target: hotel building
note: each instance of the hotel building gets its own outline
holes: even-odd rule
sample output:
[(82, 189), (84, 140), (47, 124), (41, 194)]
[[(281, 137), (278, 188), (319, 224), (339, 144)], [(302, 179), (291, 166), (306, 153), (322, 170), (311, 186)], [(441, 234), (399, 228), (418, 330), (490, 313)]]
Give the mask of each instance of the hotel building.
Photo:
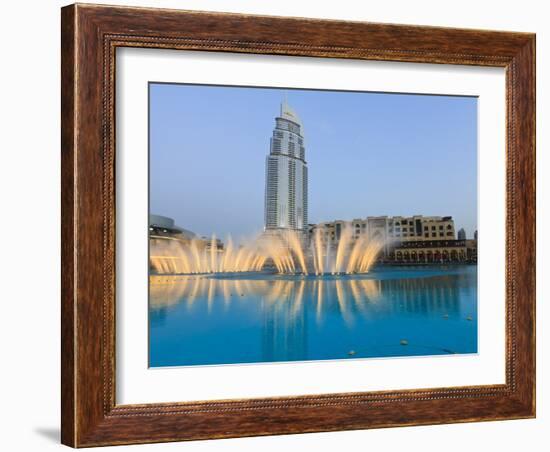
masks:
[(265, 211), (264, 228), (266, 234), (277, 233), (293, 230), (303, 233), (307, 232), (308, 218), (308, 177), (302, 124), (298, 116), (285, 101), (281, 104), (280, 115), (275, 118), (275, 126), (270, 143), (270, 151), (266, 159)]

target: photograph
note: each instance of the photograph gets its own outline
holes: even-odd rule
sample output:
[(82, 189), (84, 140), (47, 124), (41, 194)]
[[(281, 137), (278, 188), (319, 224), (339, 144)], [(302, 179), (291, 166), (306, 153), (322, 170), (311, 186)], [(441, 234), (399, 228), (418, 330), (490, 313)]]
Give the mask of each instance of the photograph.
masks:
[(148, 86), (149, 188), (148, 237), (149, 312), (148, 350), (149, 368), (168, 367), (435, 356), (478, 354), (478, 97), (403, 93), (323, 90), (289, 87), (231, 86), (150, 82)]

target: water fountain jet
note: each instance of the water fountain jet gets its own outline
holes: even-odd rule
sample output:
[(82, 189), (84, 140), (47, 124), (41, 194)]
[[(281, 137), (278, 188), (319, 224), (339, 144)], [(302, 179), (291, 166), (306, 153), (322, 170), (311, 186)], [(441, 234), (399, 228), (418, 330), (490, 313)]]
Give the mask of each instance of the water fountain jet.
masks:
[(321, 232), (317, 229), (309, 242), (301, 232), (291, 231), (279, 234), (263, 234), (236, 247), (231, 237), (227, 237), (225, 249), (218, 246), (218, 241), (214, 234), (208, 239), (193, 238), (187, 241), (168, 238), (164, 240), (151, 241), (150, 258), (152, 274), (191, 274), (248, 273), (272, 270), (279, 274), (307, 276), (337, 276), (368, 273), (385, 244), (382, 240), (354, 237), (351, 227), (347, 226), (342, 228), (338, 242), (333, 242), (328, 238), (324, 244)]

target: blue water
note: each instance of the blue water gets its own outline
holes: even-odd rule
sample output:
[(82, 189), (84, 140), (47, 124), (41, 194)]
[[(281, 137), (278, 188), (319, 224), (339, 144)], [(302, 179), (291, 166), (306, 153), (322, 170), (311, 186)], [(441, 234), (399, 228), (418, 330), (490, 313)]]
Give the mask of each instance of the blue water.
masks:
[(294, 277), (262, 274), (201, 276), (152, 276), (150, 281), (149, 330), (149, 358), (151, 367), (339, 359), (477, 353), (477, 266), (450, 266), (446, 267), (378, 267), (366, 275), (353, 275), (341, 277)]

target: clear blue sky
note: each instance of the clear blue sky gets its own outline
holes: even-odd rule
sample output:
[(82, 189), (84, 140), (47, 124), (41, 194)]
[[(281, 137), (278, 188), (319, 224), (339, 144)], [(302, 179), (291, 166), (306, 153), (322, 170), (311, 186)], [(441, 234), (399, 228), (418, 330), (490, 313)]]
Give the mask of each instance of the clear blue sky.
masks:
[(309, 223), (339, 219), (345, 220), (381, 215), (452, 215), (457, 230), (463, 226), (470, 238), (477, 227), (477, 98), (466, 97), (258, 88), (165, 84), (150, 84), (150, 212), (175, 218), (177, 224), (200, 235), (215, 233), (223, 238), (230, 233), (236, 240), (262, 231), (264, 214), (265, 158), (269, 151), (269, 142), (284, 94), (303, 122), (309, 175)]

